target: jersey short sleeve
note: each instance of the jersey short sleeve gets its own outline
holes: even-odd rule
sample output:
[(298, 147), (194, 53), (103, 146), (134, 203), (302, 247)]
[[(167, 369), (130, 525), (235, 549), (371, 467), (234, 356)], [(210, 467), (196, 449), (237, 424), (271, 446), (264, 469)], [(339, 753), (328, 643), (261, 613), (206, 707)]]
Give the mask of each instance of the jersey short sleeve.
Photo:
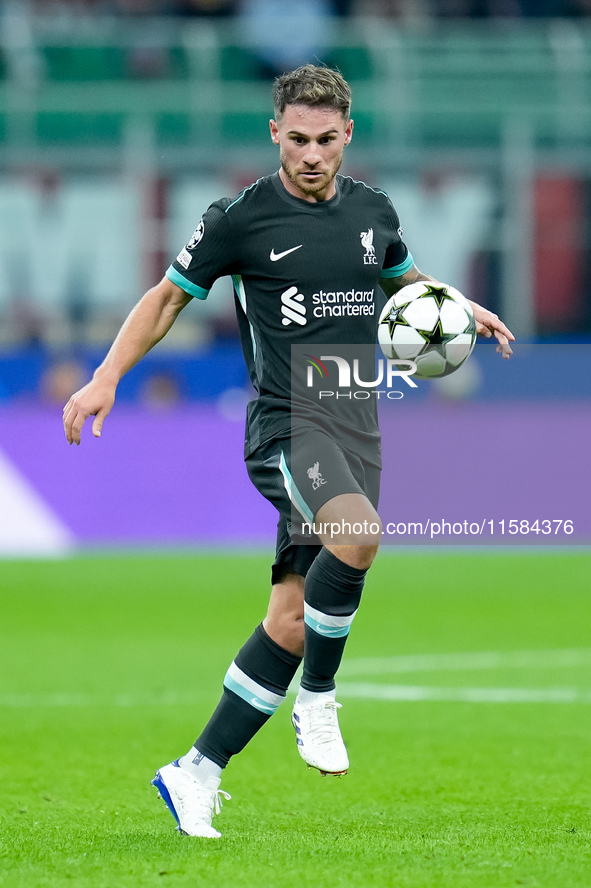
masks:
[(410, 270), (414, 264), (413, 257), (402, 240), (403, 231), (400, 225), (399, 217), (388, 198), (389, 208), (391, 212), (391, 220), (393, 236), (392, 242), (387, 248), (381, 275), (382, 278), (393, 278), (401, 276)]
[(190, 295), (200, 299), (206, 299), (212, 285), (217, 278), (231, 273), (232, 268), (236, 261), (237, 242), (230, 217), (225, 212), (230, 199), (223, 199), (212, 204), (201, 219), (198, 226), (190, 239), (167, 270), (166, 277)]

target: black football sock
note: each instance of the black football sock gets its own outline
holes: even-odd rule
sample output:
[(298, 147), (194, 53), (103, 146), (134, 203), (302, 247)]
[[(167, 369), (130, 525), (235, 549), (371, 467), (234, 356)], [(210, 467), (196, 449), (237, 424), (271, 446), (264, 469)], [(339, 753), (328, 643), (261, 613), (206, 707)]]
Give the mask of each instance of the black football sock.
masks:
[(306, 576), (305, 585), (305, 644), (304, 665), (301, 688), (318, 693), (333, 690), (335, 686), (334, 677), (339, 667), (351, 624), (359, 605), (367, 571), (349, 566), (336, 557), (324, 547), (315, 559)]
[(240, 752), (275, 711), (285, 698), (288, 687), (302, 659), (280, 646), (271, 639), (261, 624), (240, 650), (225, 676), (223, 695), (215, 711), (194, 746), (197, 750), (222, 768), (226, 766), (231, 756)]

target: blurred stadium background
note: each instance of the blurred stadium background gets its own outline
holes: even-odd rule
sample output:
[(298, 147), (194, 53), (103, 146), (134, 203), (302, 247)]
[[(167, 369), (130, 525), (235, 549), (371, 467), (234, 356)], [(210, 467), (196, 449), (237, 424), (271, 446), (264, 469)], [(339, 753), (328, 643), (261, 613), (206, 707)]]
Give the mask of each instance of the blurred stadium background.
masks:
[[(0, 552), (9, 555), (61, 552), (82, 546), (272, 541), (274, 513), (250, 487), (241, 461), (243, 408), (250, 395), (238, 343), (230, 282), (220, 280), (206, 303), (188, 307), (168, 337), (121, 383), (118, 403), (101, 441), (68, 450), (60, 430), (61, 406), (100, 361), (131, 306), (162, 274), (191, 234), (208, 204), (277, 169), (277, 156), (268, 136), (271, 76), (309, 60), (337, 65), (353, 86), (355, 133), (343, 171), (386, 189), (392, 197), (417, 264), (499, 313), (530, 350), (519, 354), (504, 377), (487, 349), (471, 360), (471, 377), (423, 392), (429, 406), (417, 439), (438, 410), (438, 440), (449, 440), (461, 409), (473, 462), (462, 466), (468, 478), (483, 454), (513, 468), (516, 480), (553, 427), (559, 452), (577, 441), (578, 455), (559, 460), (565, 507), (579, 491), (589, 429), (589, 344), (591, 332), (591, 2), (585, 0), (247, 0), (2, 0), (0, 9)], [(494, 421), (503, 422), (507, 437), (522, 444), (518, 457), (495, 440)], [(525, 504), (550, 468), (543, 459), (527, 490), (516, 495)]]

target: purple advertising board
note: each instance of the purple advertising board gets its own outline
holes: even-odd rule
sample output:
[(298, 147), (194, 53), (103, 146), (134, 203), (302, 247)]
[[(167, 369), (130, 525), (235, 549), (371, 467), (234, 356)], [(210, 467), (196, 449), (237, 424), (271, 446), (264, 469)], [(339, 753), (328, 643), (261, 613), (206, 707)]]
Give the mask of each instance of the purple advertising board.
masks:
[[(277, 514), (250, 483), (243, 460), (243, 422), (225, 418), (215, 407), (187, 406), (162, 412), (120, 404), (106, 421), (101, 439), (94, 439), (86, 427), (81, 446), (68, 446), (62, 433), (60, 410), (25, 406), (6, 406), (0, 413), (0, 454), (12, 473), (62, 528), (72, 547), (254, 545), (272, 548)], [(443, 403), (428, 399), (418, 403), (402, 402), (382, 412), (384, 471), (380, 506), (385, 542), (395, 545), (585, 544), (591, 541), (591, 510), (588, 497), (591, 412), (588, 400)], [(5, 488), (0, 507), (6, 527), (21, 519), (24, 539), (31, 518), (14, 506)]]

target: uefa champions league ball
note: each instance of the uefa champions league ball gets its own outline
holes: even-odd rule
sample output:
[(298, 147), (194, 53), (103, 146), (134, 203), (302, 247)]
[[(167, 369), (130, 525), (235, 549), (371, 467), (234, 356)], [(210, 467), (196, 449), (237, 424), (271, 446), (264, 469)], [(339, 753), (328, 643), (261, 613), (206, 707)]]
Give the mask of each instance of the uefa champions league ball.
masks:
[(465, 362), (473, 350), (476, 338), (476, 327), (473, 311), (467, 299), (454, 287), (422, 281), (405, 286), (390, 298), (381, 313), (378, 326), (378, 341), (385, 356), (390, 359), (411, 360), (417, 364), (416, 378), (437, 378), (451, 374)]

